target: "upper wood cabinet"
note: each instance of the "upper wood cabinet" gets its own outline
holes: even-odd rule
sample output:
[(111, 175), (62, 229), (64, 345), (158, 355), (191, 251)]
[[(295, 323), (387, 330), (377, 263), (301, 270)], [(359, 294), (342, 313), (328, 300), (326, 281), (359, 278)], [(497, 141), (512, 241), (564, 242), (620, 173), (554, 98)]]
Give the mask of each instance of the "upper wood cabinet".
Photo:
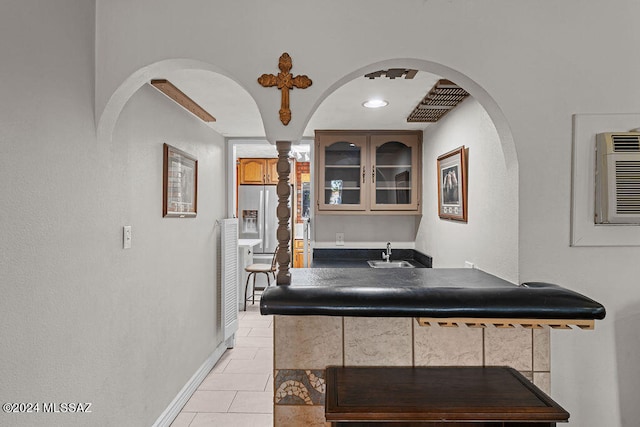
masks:
[(414, 134), (396, 135), (371, 135), (369, 145), (369, 163), (372, 170), (370, 192), (370, 209), (375, 210), (417, 210), (421, 195), (419, 167), (420, 163), (420, 137)]
[(316, 181), (317, 213), (392, 214), (419, 214), (421, 210), (421, 155), (422, 131), (323, 131), (317, 130), (316, 135), (316, 169), (319, 175)]
[(367, 139), (366, 135), (322, 133), (316, 130), (317, 150), (316, 161), (318, 174), (316, 194), (318, 198), (317, 208), (322, 211), (365, 211), (368, 205), (367, 201), (368, 193), (365, 188), (367, 171)]
[(266, 168), (267, 174), (265, 184), (277, 184), (279, 179), (277, 170), (277, 166), (278, 158), (270, 158), (266, 160)]
[(278, 182), (277, 164), (278, 158), (241, 158), (239, 161), (239, 176), (238, 180), (240, 185), (252, 185), (277, 184)]

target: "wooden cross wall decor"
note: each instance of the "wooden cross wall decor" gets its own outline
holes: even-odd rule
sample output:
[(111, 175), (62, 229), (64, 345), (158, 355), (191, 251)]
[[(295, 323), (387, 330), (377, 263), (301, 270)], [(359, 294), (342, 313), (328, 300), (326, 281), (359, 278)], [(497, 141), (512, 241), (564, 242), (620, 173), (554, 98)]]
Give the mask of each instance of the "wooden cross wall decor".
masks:
[(258, 83), (265, 87), (277, 86), (281, 91), (281, 107), (279, 111), (280, 120), (286, 127), (291, 119), (291, 112), (289, 102), (289, 89), (298, 88), (304, 89), (312, 85), (312, 80), (305, 75), (299, 75), (294, 77), (290, 72), (292, 65), (292, 60), (288, 53), (284, 52), (279, 59), (279, 66), (280, 72), (277, 76), (272, 74), (264, 74), (258, 78)]

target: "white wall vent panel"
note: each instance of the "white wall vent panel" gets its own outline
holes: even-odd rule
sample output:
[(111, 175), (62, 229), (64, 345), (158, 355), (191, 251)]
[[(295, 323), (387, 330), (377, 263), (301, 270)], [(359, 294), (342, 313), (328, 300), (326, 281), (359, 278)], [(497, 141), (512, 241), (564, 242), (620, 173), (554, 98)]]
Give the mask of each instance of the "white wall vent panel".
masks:
[(640, 152), (640, 133), (617, 133), (615, 134), (601, 134), (603, 139), (606, 141), (607, 135), (609, 135), (611, 142), (613, 146), (613, 152)]
[(238, 329), (238, 292), (239, 280), (238, 239), (238, 219), (234, 218), (221, 220), (221, 254), (222, 308), (224, 340), (230, 338)]
[(640, 225), (640, 133), (627, 132), (625, 133), (599, 133), (596, 137), (596, 167), (595, 224), (625, 224)]

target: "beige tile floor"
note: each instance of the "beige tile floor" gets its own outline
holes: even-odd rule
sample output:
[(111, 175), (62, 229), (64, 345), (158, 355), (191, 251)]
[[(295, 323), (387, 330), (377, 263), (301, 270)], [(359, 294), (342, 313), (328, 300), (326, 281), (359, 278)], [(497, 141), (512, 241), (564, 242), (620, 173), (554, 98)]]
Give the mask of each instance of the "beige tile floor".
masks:
[(227, 350), (184, 407), (170, 427), (273, 427), (273, 339), (272, 316), (261, 316), (259, 312), (259, 304), (257, 300), (255, 305), (247, 304), (247, 311), (239, 313), (239, 328), (234, 349)]

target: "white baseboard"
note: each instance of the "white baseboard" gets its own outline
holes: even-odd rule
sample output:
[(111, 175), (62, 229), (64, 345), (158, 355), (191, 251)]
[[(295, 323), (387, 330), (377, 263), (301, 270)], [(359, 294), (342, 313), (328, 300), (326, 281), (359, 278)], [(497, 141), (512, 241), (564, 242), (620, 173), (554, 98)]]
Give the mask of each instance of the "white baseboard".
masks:
[(223, 342), (212, 353), (184, 386), (168, 406), (158, 418), (153, 425), (153, 427), (169, 427), (178, 415), (184, 406), (206, 377), (211, 370), (227, 349), (227, 343)]

